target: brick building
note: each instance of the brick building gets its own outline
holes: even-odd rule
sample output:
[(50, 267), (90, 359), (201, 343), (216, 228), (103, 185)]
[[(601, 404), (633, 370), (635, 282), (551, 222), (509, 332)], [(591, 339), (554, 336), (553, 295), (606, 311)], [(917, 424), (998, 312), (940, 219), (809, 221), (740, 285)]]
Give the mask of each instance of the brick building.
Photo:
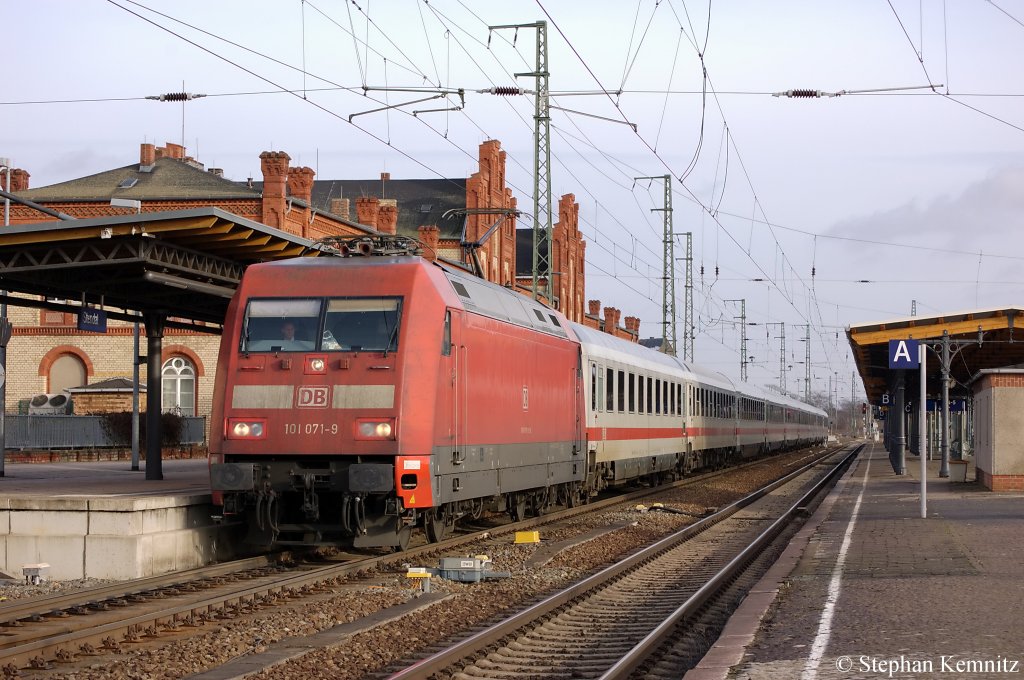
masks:
[[(158, 212), (210, 206), (306, 238), (396, 233), (416, 238), (425, 244), (424, 256), (472, 268), (474, 262), (486, 279), (529, 293), (529, 267), (522, 269), (532, 247), (532, 230), (516, 228), (515, 216), (505, 219), (494, 210), (514, 211), (517, 201), (505, 183), (506, 154), (495, 139), (480, 144), (478, 170), (468, 178), (392, 180), (386, 172), (374, 180), (317, 180), (309, 167), (291, 167), (288, 153), (267, 151), (260, 154), (262, 181), (231, 181), (217, 168), (207, 169), (177, 144), (141, 144), (138, 163), (40, 188), (29, 188), (30, 173), (19, 168), (11, 171), (11, 190), (18, 196), (81, 219), (126, 214), (132, 210), (110, 206), (112, 198), (139, 200), (141, 212)], [(73, 314), (11, 306), (8, 313), (15, 329), (8, 350), (8, 408), (24, 407), (32, 397), (132, 375), (133, 340), (131, 324), (111, 320), (104, 334), (79, 331)], [(571, 193), (560, 198), (552, 239), (556, 304), (570, 319), (637, 341), (640, 320), (627, 316), (624, 329), (618, 325), (619, 311), (608, 306), (602, 322), (599, 303), (591, 302), (588, 311), (583, 310), (585, 245), (578, 227), (579, 207)], [(176, 408), (186, 415), (207, 415), (210, 411), (219, 337), (201, 332), (167, 328), (163, 346), (163, 408)], [(53, 219), (24, 205), (11, 203), (11, 225), (32, 223)], [(497, 221), (501, 222), (472, 258), (465, 244), (477, 243)]]

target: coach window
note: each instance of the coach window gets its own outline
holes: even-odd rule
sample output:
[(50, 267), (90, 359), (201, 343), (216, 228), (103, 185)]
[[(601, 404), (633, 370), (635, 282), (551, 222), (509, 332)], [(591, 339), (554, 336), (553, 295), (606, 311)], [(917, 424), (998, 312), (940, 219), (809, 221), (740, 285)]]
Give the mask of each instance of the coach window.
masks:
[(653, 395), (654, 383), (654, 379), (651, 377), (647, 377), (647, 413), (652, 415), (653, 411), (654, 399)]
[(604, 410), (611, 414), (615, 409), (615, 382), (614, 384), (615, 373), (614, 369), (605, 369), (604, 398)]
[(635, 413), (635, 401), (636, 375), (632, 373), (629, 373), (628, 382), (628, 409), (629, 413)]
[(603, 411), (603, 403), (601, 399), (604, 389), (604, 375), (605, 373), (603, 367), (599, 366), (597, 368), (597, 383), (595, 411)]
[(662, 412), (662, 382), (659, 378), (655, 382), (655, 408), (654, 410), (655, 414), (660, 415)]
[(196, 375), (194, 367), (188, 360), (182, 357), (173, 357), (164, 364), (161, 377), (162, 389), (162, 411), (171, 412), (184, 416), (195, 416)]
[(598, 406), (597, 402), (598, 386), (598, 369), (596, 363), (591, 362), (590, 378), (591, 386), (591, 411), (597, 411)]
[(638, 375), (637, 380), (638, 398), (637, 413), (643, 414), (645, 407), (645, 395), (646, 393), (644, 388), (645, 384), (645, 377), (642, 375)]
[(621, 370), (617, 372), (617, 409), (620, 413), (625, 412), (625, 372)]
[(663, 413), (667, 415), (667, 414), (671, 414), (669, 399), (669, 381), (665, 380), (662, 384), (662, 397)]
[(683, 392), (681, 383), (676, 385), (677, 399), (677, 415), (682, 416), (683, 414)]

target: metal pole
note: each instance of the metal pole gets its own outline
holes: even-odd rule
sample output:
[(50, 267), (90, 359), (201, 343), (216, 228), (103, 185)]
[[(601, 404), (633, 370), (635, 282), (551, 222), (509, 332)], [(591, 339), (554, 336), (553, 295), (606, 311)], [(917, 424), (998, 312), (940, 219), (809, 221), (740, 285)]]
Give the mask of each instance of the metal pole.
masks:
[[(927, 519), (927, 458), (925, 454), (927, 447), (927, 431), (925, 427), (919, 426), (919, 457), (921, 462), (920, 499), (921, 519)], [(923, 426), (927, 414), (926, 391), (927, 355), (927, 345), (922, 342), (919, 346), (920, 370), (920, 396), (919, 417)]]
[(805, 341), (806, 345), (805, 350), (805, 388), (804, 395), (806, 403), (810, 403), (811, 362), (811, 351), (810, 328), (810, 324), (806, 324), (806, 332)]
[(662, 295), (663, 299), (662, 310), (663, 314), (662, 325), (662, 341), (661, 351), (672, 356), (678, 356), (678, 349), (676, 327), (675, 272), (674, 241), (672, 211), (672, 176), (668, 175), (636, 177), (633, 180), (663, 180), (663, 208), (653, 208), (652, 212), (663, 211), (663, 276)]
[(780, 322), (780, 392), (783, 396), (787, 395), (786, 378), (785, 338), (785, 326), (784, 322)]
[(676, 274), (675, 270), (674, 241), (672, 211), (672, 175), (664, 175), (664, 252), (663, 275), (665, 279), (663, 287), (663, 314), (667, 338), (670, 338), (671, 356), (677, 356), (678, 347), (677, 340), (676, 307), (675, 282)]
[(132, 423), (132, 437), (131, 470), (136, 471), (140, 470), (139, 463), (140, 407), (139, 364), (140, 336), (140, 324), (135, 322), (133, 328), (133, 400)]
[(693, 303), (692, 250), (692, 232), (686, 232), (686, 272), (684, 318), (684, 348), (683, 357), (684, 361), (694, 361)]
[(532, 274), (532, 297), (538, 299), (545, 294), (550, 305), (557, 308), (553, 281), (553, 265), (550, 159), (550, 112), (547, 25), (546, 20), (532, 23), (499, 25), (488, 26), (490, 31), (506, 29), (536, 28), (536, 68), (534, 72), (516, 73), (515, 77), (528, 76), (535, 78), (534, 192)]
[[(0, 477), (5, 477), (5, 461), (6, 439), (5, 425), (6, 395), (7, 345), (12, 333), (11, 324), (7, 317), (7, 305), (4, 301), (0, 306)], [(10, 194), (10, 179), (11, 169), (9, 160), (3, 159), (0, 169), (4, 171), (6, 178), (6, 193)], [(10, 222), (10, 199), (5, 195), (3, 224), (4, 228), (8, 227)], [(7, 290), (0, 291), (0, 296), (6, 297)]]
[(901, 368), (898, 372), (894, 413), (889, 414), (896, 417), (895, 445), (896, 453), (896, 462), (897, 474), (902, 475), (906, 474), (906, 435), (905, 410), (905, 373)]
[(942, 340), (941, 371), (942, 387), (942, 404), (941, 431), (940, 436), (941, 456), (939, 478), (949, 478), (949, 425), (950, 421), (949, 400), (950, 358), (950, 339), (948, 330), (944, 330)]
[(162, 432), (161, 423), (162, 408), (161, 369), (162, 341), (166, 317), (158, 312), (147, 312), (145, 318), (147, 341), (147, 403), (146, 420), (147, 424), (146, 445), (146, 467), (145, 474), (147, 480), (163, 480), (162, 470), (161, 447)]
[(855, 387), (856, 371), (851, 372), (851, 389), (850, 412), (850, 431), (851, 437), (856, 437), (855, 399)]
[(10, 161), (6, 159), (0, 159), (0, 168), (4, 171), (6, 176), (5, 193), (9, 194), (4, 196), (4, 213), (3, 224), (5, 228), (10, 225), (10, 200), (9, 196), (10, 192), (10, 173), (11, 175)]
[[(4, 301), (0, 306), (0, 477), (5, 477), (5, 461), (6, 439), (5, 426), (6, 392), (7, 345), (11, 336), (12, 328), (11, 324), (7, 317), (7, 305)], [(0, 296), (6, 297), (7, 291), (0, 291)]]

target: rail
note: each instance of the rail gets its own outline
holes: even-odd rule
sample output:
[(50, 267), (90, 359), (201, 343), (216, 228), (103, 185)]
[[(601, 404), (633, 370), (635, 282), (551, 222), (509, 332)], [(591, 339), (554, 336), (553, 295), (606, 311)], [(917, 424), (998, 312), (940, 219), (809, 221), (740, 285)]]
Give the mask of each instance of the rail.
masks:
[[(466, 659), (479, 656), (490, 646), (529, 627), (535, 622), (548, 620), (554, 612), (567, 605), (599, 591), (645, 564), (719, 523), (780, 487), (808, 472), (821, 463), (822, 457), (678, 532), (634, 553), (622, 561), (612, 565), (512, 615), (498, 623), (456, 642), (446, 649), (389, 674), (390, 680), (416, 679), (444, 673), (453, 665), (458, 665)], [(627, 659), (608, 671), (608, 678), (622, 678), (635, 668), (636, 661), (650, 653), (650, 649), (663, 639), (665, 628), (658, 628), (655, 632), (648, 635), (637, 649), (626, 650)], [(720, 574), (711, 580), (715, 582), (700, 589), (699, 598), (691, 598), (690, 608), (699, 599), (704, 600), (730, 577)], [(759, 551), (767, 537), (752, 541), (757, 547), (747, 550), (743, 556), (729, 561), (733, 571), (741, 564), (748, 562), (751, 553)], [(817, 494), (821, 489), (820, 482), (811, 494), (804, 496), (785, 513), (788, 518), (806, 506), (809, 497)], [(855, 456), (860, 447), (852, 447), (836, 470)], [(681, 609), (673, 612), (671, 627), (677, 621), (680, 611), (693, 611)], [(776, 532), (783, 522), (777, 522), (772, 528)]]

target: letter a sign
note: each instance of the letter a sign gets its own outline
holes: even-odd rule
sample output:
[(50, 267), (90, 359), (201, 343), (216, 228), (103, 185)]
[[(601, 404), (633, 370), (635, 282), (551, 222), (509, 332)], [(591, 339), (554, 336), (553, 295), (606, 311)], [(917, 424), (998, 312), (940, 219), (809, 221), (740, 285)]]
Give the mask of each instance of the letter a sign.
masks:
[(909, 339), (905, 340), (889, 340), (889, 369), (907, 369), (919, 367), (919, 344), (918, 340)]

